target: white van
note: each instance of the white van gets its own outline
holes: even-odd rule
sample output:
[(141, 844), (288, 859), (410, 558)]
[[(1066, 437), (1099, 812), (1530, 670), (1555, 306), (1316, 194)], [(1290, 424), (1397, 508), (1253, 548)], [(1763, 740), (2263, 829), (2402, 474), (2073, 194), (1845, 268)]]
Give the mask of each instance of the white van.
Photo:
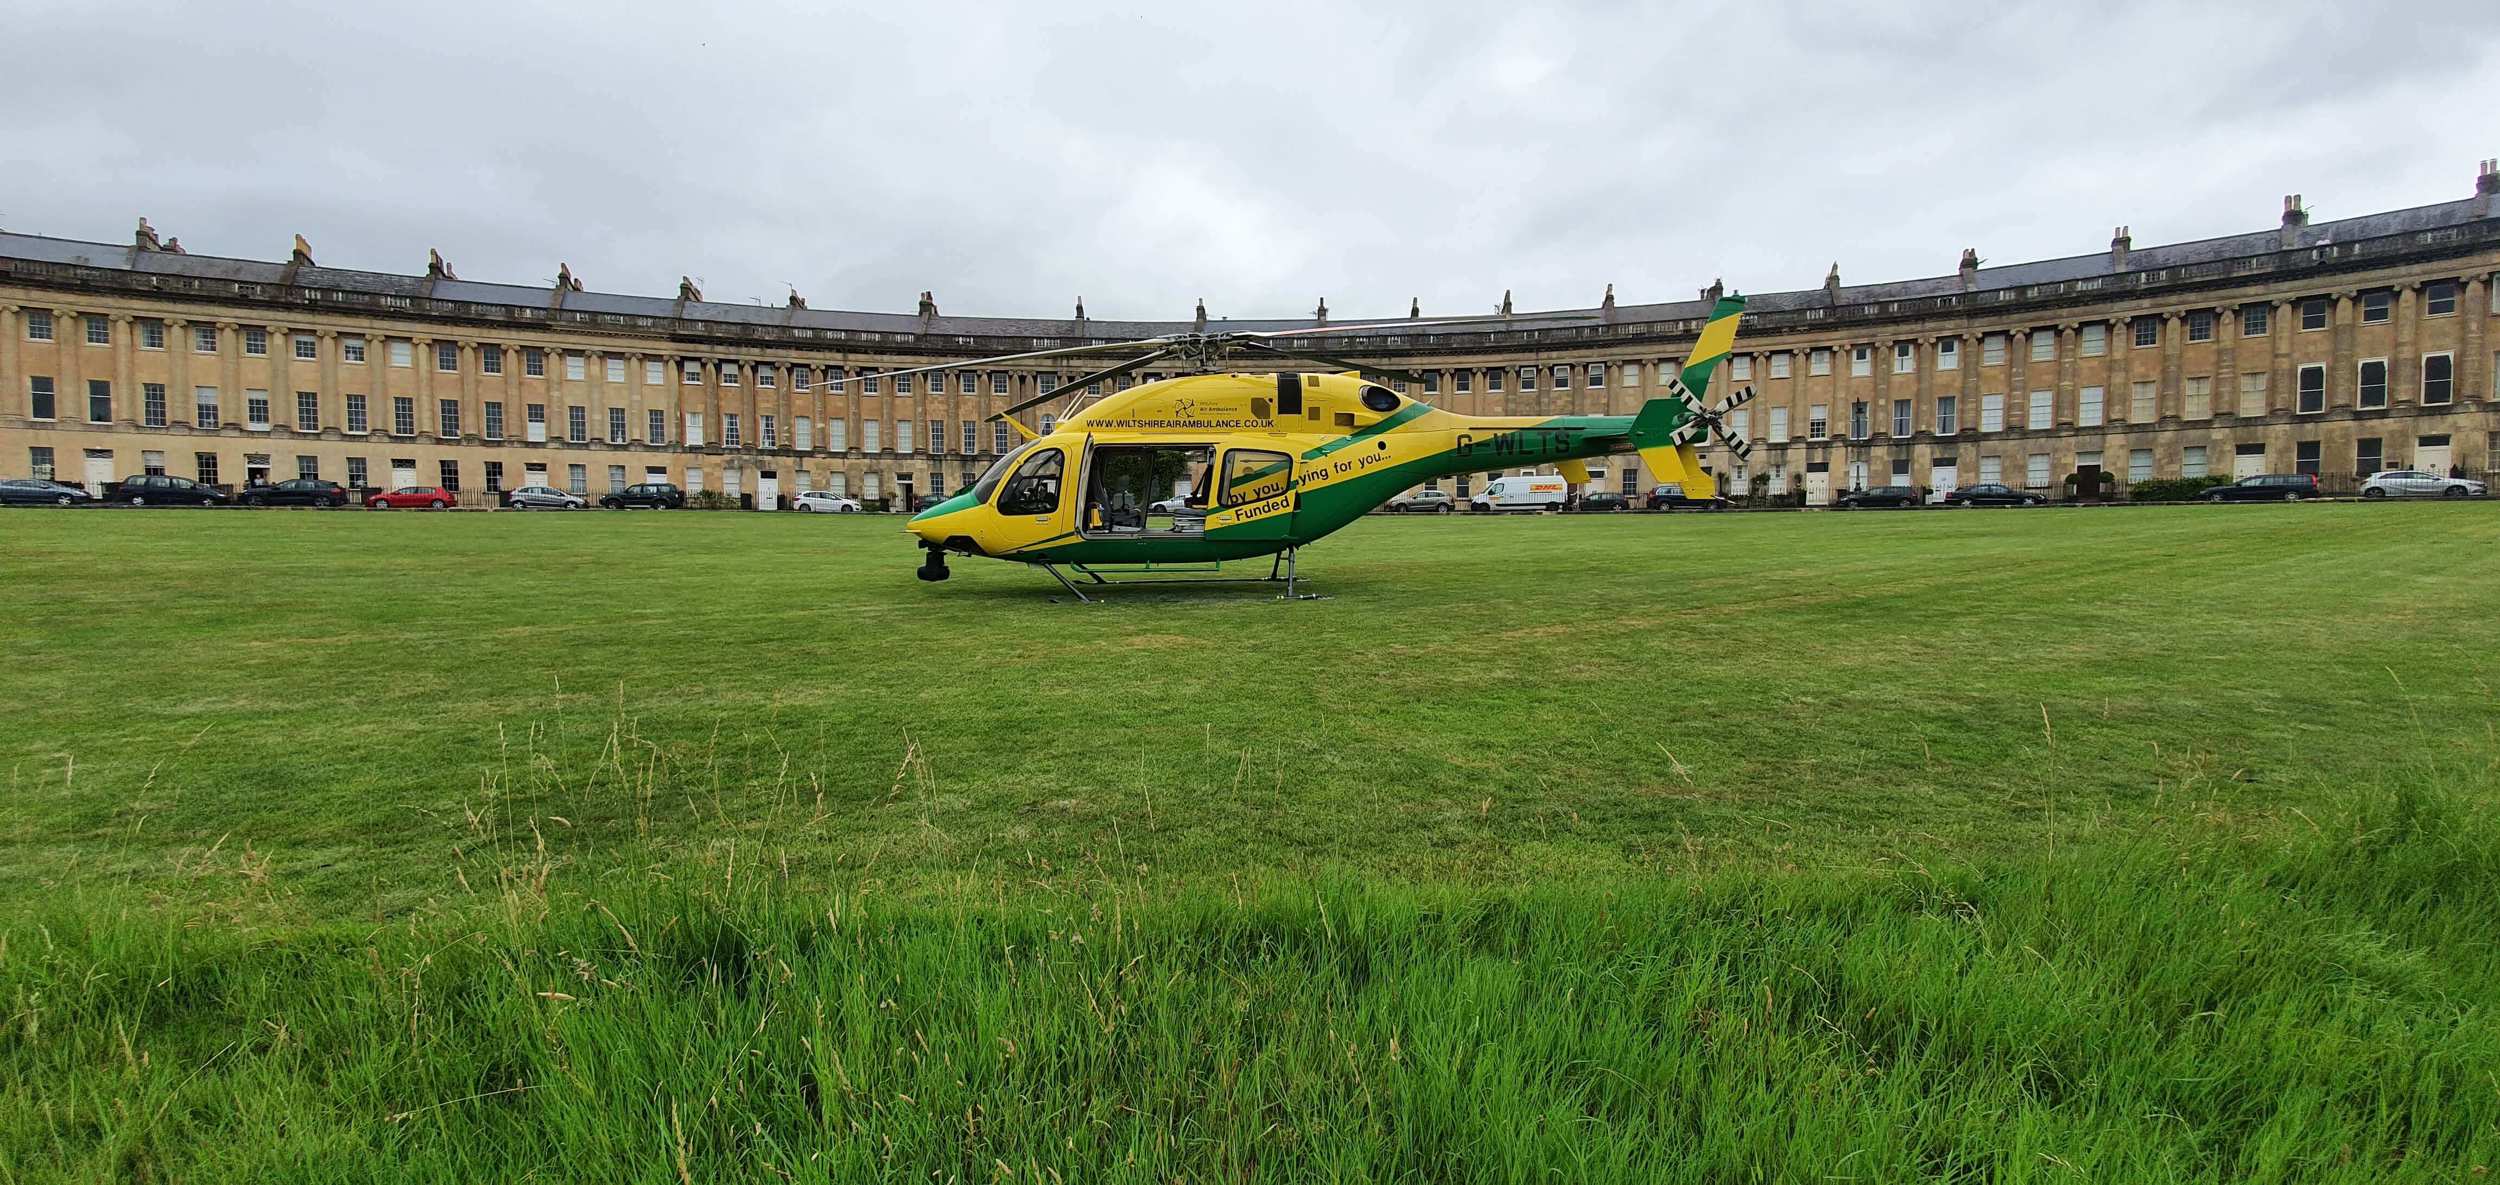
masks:
[(1512, 475), (1491, 480), (1469, 500), (1471, 509), (1479, 511), (1524, 510), (1560, 510), (1568, 499), (1568, 482), (1561, 475), (1543, 475)]

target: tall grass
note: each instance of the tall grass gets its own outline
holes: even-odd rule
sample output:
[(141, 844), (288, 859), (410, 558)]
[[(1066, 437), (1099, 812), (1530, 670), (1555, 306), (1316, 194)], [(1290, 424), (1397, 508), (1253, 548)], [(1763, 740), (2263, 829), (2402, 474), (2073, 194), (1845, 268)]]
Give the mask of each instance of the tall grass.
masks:
[(536, 870), (526, 847), (474, 908), (395, 923), (264, 932), (186, 923), (143, 908), (57, 903), (0, 931), (0, 1175), (9, 1180), (1244, 1180), (2435, 1181), (2475, 1179), (2500, 1156), (2500, 961), (2491, 914), (2500, 836), (2488, 814), (2420, 784), (2334, 817), (2246, 836), (2225, 821), (2187, 819), (2018, 862), (1887, 872), (1729, 870), (1682, 879), (1540, 889), (1290, 882), (1174, 891), (1131, 882), (948, 899), (814, 888), (756, 849)]

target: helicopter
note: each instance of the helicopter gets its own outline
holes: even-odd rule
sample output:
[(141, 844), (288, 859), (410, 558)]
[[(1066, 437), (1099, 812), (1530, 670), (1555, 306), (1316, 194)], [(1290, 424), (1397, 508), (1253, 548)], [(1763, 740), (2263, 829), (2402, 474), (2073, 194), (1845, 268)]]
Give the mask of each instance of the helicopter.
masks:
[[(1104, 586), (1116, 572), (1168, 584), (1170, 572), (1217, 570), (1226, 562), (1274, 556), (1266, 581), (1282, 581), (1286, 599), (1296, 599), (1296, 553), (1424, 480), (1552, 463), (1570, 483), (1587, 483), (1586, 459), (1635, 450), (1659, 477), (1704, 500), (1715, 495), (1715, 480), (1699, 464), (1698, 446), (1715, 437), (1741, 459), (1751, 446), (1726, 426), (1726, 414), (1753, 398), (1750, 387), (1705, 405), (1712, 377), (1732, 347), (1745, 301), (1729, 295), (1716, 301), (1681, 372), (1633, 415), (1465, 416), (1409, 398), (1391, 384), (1421, 376), (1310, 352), (1291, 339), (1312, 334), (1467, 323), (1454, 320), (1270, 331), (1191, 332), (884, 372), (885, 377), (1047, 357), (1118, 352), (1136, 355), (997, 413), (1026, 439), (964, 489), (913, 516), (905, 527), (927, 555), (916, 573), (925, 582), (949, 579), (949, 554), (1022, 563), (1045, 570), (1080, 601), (1091, 600), (1067, 572)], [(1078, 409), (1081, 393), (1170, 357), (1198, 372), (1129, 387)], [(1014, 414), (1065, 395), (1072, 403), (1046, 436), (1014, 420)], [(1271, 363), (1316, 362), (1326, 370), (1231, 373), (1220, 368), (1236, 355)]]

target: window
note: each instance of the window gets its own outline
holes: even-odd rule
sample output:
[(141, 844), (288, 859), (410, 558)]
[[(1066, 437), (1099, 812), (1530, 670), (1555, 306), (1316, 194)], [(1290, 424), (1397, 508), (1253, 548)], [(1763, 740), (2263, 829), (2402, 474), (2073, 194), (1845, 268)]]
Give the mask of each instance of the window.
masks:
[[(763, 389), (775, 389), (777, 384), (777, 367), (768, 363), (757, 363), (754, 368), (756, 387)], [(932, 387), (937, 386), (938, 381), (933, 378)]]
[(2026, 485), (2033, 488), (2039, 488), (2048, 486), (2050, 475), (2050, 455), (2043, 453), (2032, 453), (2026, 457), (2025, 477)]
[(112, 340), (110, 319), (106, 316), (90, 314), (83, 318), (86, 343), (90, 345), (110, 345)]
[(1982, 394), (1980, 432), (1995, 432), (2003, 430), (2005, 398), (2002, 393)]
[(1959, 366), (1959, 338), (1942, 338), (1936, 343), (1937, 357), (1936, 370), (1941, 371), (1957, 371)]
[(395, 368), (407, 368), (413, 366), (413, 344), (405, 340), (394, 339), (387, 342), (389, 365)]
[(578, 495), (587, 494), (586, 466), (581, 464), (572, 464), (567, 466), (568, 478), (568, 492)]
[(665, 382), (665, 363), (658, 360), (646, 360), (644, 370), (644, 385), (658, 386)]
[(1852, 347), (1850, 373), (1852, 377), (1864, 377), (1871, 374), (1871, 346), (1860, 345)]
[(1892, 372), (1896, 374), (1914, 373), (1916, 358), (1916, 345), (1911, 342), (1898, 342), (1894, 344), (1892, 367)]
[(55, 456), (52, 448), (45, 446), (29, 446), (29, 464), (31, 477), (42, 480), (53, 480), (55, 476)]
[(2214, 338), (2216, 315), (2210, 310), (2195, 310), (2188, 313), (2186, 320), (2188, 342), (2207, 342)]
[[(814, 443), (813, 421), (811, 417), (802, 415), (794, 418), (793, 427), (793, 448), (803, 452), (813, 449)], [(801, 470), (801, 477), (805, 478), (805, 471)]]
[[(2183, 417), (2193, 420), (2208, 420), (2212, 414), (2212, 380), (2208, 377), (2191, 377), (2184, 380), (2183, 406)], [(2137, 383), (2138, 388), (2151, 386), (2147, 383)], [(2132, 416), (2130, 418), (2150, 418)], [(2150, 397), (2141, 394), (2140, 398)]]
[(546, 356), (544, 350), (536, 347), (525, 347), (522, 352), (523, 356), (523, 371), (525, 377), (544, 377), (546, 373)]
[(2296, 413), (2311, 414), (2323, 412), (2325, 404), (2325, 367), (2318, 365), (2302, 366), (2298, 372), (2297, 398)]
[(778, 442), (776, 415), (758, 413), (759, 446), (766, 449), (778, 448)]
[(2458, 295), (2458, 284), (2451, 280), (2439, 280), (2426, 283), (2424, 287), (2424, 316), (2441, 316), (2452, 315), (2456, 311)]
[[(1792, 376), (1793, 355), (1789, 352), (1783, 351), (1769, 355), (1769, 377), (1775, 379), (1786, 379)], [(1463, 384), (1460, 389), (1465, 390)]]
[(251, 356), (266, 356), (268, 352), (268, 335), (265, 329), (258, 327), (246, 327), (242, 334), (245, 354)]
[(485, 491), (489, 493), (499, 493), (503, 491), (503, 466), (501, 461), (488, 460), (484, 464)]
[(220, 426), (220, 406), (217, 389), (213, 387), (201, 386), (194, 389), (194, 427), (202, 429), (213, 429)]
[(1537, 370), (1533, 367), (1521, 367), (1518, 372), (1518, 390), (1523, 393), (1535, 391), (1537, 387)]
[(301, 432), (316, 432), (319, 427), (318, 394), (312, 391), (298, 391), (296, 395), (296, 427)]
[(1809, 352), (1809, 376), (1828, 376), (1832, 369), (1832, 351), (1828, 348), (1816, 348)]
[[(587, 408), (580, 405), (567, 405), (567, 442), (578, 444), (587, 442)], [(734, 445), (734, 431), (731, 441)]]
[(270, 413), (268, 391), (247, 389), (246, 396), (247, 428), (256, 431), (267, 431), (270, 425)]
[[(1627, 388), (1637, 388), (1641, 385), (1642, 363), (1635, 361), (1617, 363), (1619, 373), (1617, 381), (1619, 386)], [(1774, 363), (1774, 371), (1784, 378), (1787, 370), (1784, 362)], [(1428, 384), (1427, 390), (1437, 390), (1436, 386)], [(1781, 359), (1785, 358), (1785, 354), (1774, 356)]]
[(2325, 330), (2328, 326), (2328, 301), (2320, 296), (2301, 300), (2299, 310), (2301, 323), (2300, 327), (2303, 332)]
[(566, 352), (563, 359), (566, 380), (576, 382), (585, 381), (587, 372), (585, 356), (577, 352)]
[(1824, 404), (1812, 404), (1809, 409), (1807, 431), (1809, 439), (1821, 440), (1828, 436), (1828, 407)]
[(946, 451), (947, 436), (945, 420), (932, 420), (927, 421), (925, 438), (927, 450), (932, 453), (942, 453)]
[(738, 448), (743, 447), (741, 416), (737, 413), (723, 413), (723, 446), (729, 448)]
[[(1590, 389), (1601, 389), (1606, 387), (1606, 368), (1604, 363), (1590, 363), (1585, 368), (1585, 386)], [(1750, 357), (1739, 357), (1731, 360), (1740, 365), (1733, 377), (1742, 379), (1750, 376), (1742, 371), (1750, 364)], [(1428, 393), (1437, 391), (1437, 380), (1432, 376), (1427, 376), (1428, 381), (1426, 387)]]
[(2034, 430), (2041, 430), (2053, 427), (2054, 411), (2053, 391), (2043, 389), (2030, 391), (2029, 396), (2027, 427)]
[(109, 380), (88, 380), (88, 401), (87, 420), (91, 423), (109, 423), (112, 416), (112, 396)]
[(2054, 361), (2056, 352), (2056, 338), (2055, 331), (2051, 329), (2038, 329), (2031, 332), (2030, 343), (2030, 357), (2032, 361)]
[(1558, 365), (1552, 368), (1552, 385), (1554, 390), (1561, 391), (1570, 389), (1572, 384), (1572, 368), (1567, 365)]
[(2321, 472), (2321, 442), (2314, 440), (2295, 441), (2295, 473), (2314, 476)]
[(975, 421), (963, 419), (960, 423), (960, 431), (959, 435), (962, 453), (968, 455), (978, 453), (978, 442)]
[(144, 319), (139, 322), (141, 348), (152, 350), (164, 350), (166, 345), (165, 327), (161, 320), (151, 319)]
[(1995, 455), (1988, 455), (1980, 458), (1979, 477), (1982, 484), (1996, 484), (2002, 482), (2002, 458)]
[(1216, 504), (1226, 507), (1245, 505), (1284, 494), (1291, 486), (1291, 458), (1283, 453), (1246, 449), (1233, 449), (1226, 454)]
[(605, 382), (613, 384), (622, 384), (626, 382), (626, 360), (619, 356), (609, 356), (604, 359), (603, 374)]
[(363, 364), (366, 360), (366, 347), (363, 337), (340, 337), (341, 362), (349, 364)]
[[(51, 312), (40, 310), (28, 310), (26, 314), (26, 335), (28, 340), (43, 341), (53, 341), (55, 336), (53, 319)], [(213, 333), (213, 329), (207, 331)]]
[(502, 346), (489, 344), (480, 347), (481, 372), (488, 375), (500, 375), (504, 373), (504, 362)]
[(164, 384), (144, 383), (143, 388), (143, 423), (149, 427), (164, 427), (167, 423), (167, 402)]
[(1851, 405), (1848, 434), (1853, 439), (1863, 439), (1870, 433), (1868, 404), (1864, 401), (1854, 401)]
[(1008, 395), (1010, 390), (1011, 373), (1004, 371), (991, 372), (991, 394), (1001, 396)]
[(438, 373), (457, 373), (460, 367), (458, 342), (445, 341), (436, 343), (435, 362)]
[(2363, 293), (2361, 297), (2362, 322), (2366, 324), (2384, 323), (2390, 320), (2392, 312), (2393, 296), (2391, 291), (2379, 290)]
[(369, 472), (366, 457), (348, 457), (346, 463), (348, 476), (346, 483), (349, 487), (361, 489), (369, 485)]
[[(219, 348), (219, 331), (216, 326), (194, 326), (194, 352), (204, 354), (215, 354)], [(360, 352), (358, 360), (361, 360), (361, 340), (358, 343)]]
[(362, 394), (349, 394), (345, 397), (346, 419), (346, 431), (355, 434), (363, 434), (369, 432), (367, 397)]
[(2236, 414), (2242, 416), (2262, 416), (2268, 413), (2269, 376), (2264, 372), (2246, 373), (2240, 375)]
[(38, 420), (54, 420), (56, 416), (56, 392), (54, 379), (47, 376), (29, 376), (29, 417)]
[(502, 440), (504, 433), (504, 413), (503, 404), (499, 401), (488, 401), (483, 404), (483, 437), (488, 440)]
[(459, 462), (452, 460), (443, 460), (438, 462), (439, 485), (447, 492), (456, 494), (460, 489)]
[(1013, 515), (1049, 515), (1057, 511), (1061, 498), (1060, 488), (1064, 462), (1062, 450), (1055, 448), (1044, 448), (1022, 461), (998, 494), (996, 505), (999, 513)]
[(2159, 345), (2159, 322), (2158, 318), (2148, 316), (2135, 318), (2132, 323), (2132, 343), (2135, 348), (2147, 348)]
[(681, 363), (681, 385), (700, 385), (703, 381), (703, 364), (697, 360), (686, 360)]
[(297, 455), (296, 460), (299, 480), (309, 481), (318, 480), (319, 475), (318, 464), (318, 457), (311, 455)]
[(2107, 325), (2103, 323), (2094, 323), (2082, 326), (2080, 332), (2080, 352), (2082, 356), (2091, 357), (2104, 356), (2107, 351)]
[(1987, 333), (1982, 338), (1982, 366), (1999, 366), (2005, 364), (2007, 352), (2007, 335), (2003, 333)]
[(2135, 448), (2130, 450), (2128, 458), (2128, 481), (2133, 484), (2150, 480), (2153, 475), (2153, 451), (2149, 448)]
[(1737, 380), (1749, 380), (1753, 378), (1753, 360), (1751, 354), (1740, 354), (1730, 357), (1731, 377)]
[(413, 397), (398, 396), (393, 398), (393, 434), (399, 436), (411, 436), (415, 435), (414, 402)]
[(740, 386), (740, 365), (737, 361), (723, 360), (718, 365), (720, 384), (724, 386)]
[[(528, 441), (534, 443), (540, 443), (547, 440), (546, 429), (546, 414), (545, 405), (541, 403), (528, 403), (525, 408), (525, 434)], [(700, 417), (689, 414), (690, 422), (698, 421)]]
[(1959, 432), (1958, 396), (1938, 396), (1936, 400), (1936, 432), (1940, 435), (1953, 435)]
[[(967, 396), (978, 395), (980, 372), (966, 371), (957, 374), (959, 393)], [(806, 367), (799, 367), (794, 370), (795, 377), (794, 382), (803, 386)]]
[(1791, 439), (1791, 426), (1790, 409), (1786, 407), (1769, 408), (1769, 438), (1775, 441), (1786, 441)]
[(2453, 393), (2452, 357), (2445, 353), (2425, 355), (2422, 360), (2421, 403), (2426, 406), (2445, 405), (2451, 402)]
[(607, 441), (611, 444), (624, 444), (627, 439), (627, 413), (624, 407), (609, 407), (607, 415)]
[[(913, 422), (909, 420), (899, 420), (894, 423), (894, 449), (899, 453), (909, 454), (914, 451), (913, 432)], [(1050, 429), (1045, 428), (1045, 433)]]
[(1506, 372), (1499, 370), (1490, 370), (1485, 373), (1487, 393), (1501, 393), (1504, 389)]
[(2208, 451), (2206, 446), (2187, 446), (2182, 451), (2182, 477), (2201, 478), (2207, 476), (2209, 471)]
[(2362, 360), (2358, 365), (2356, 406), (2366, 409), (2386, 408), (2388, 391), (2388, 375), (2387, 362), (2383, 359)]
[(1910, 436), (1913, 431), (1913, 402), (1908, 399), (1897, 399), (1892, 402), (1891, 415), (1891, 436)]
[(439, 399), (438, 406), (439, 436), (446, 439), (457, 439), (461, 434), (461, 408), (457, 399)]
[(1004, 419), (993, 422), (992, 452), (1003, 455), (1011, 449), (1011, 430)]
[(2103, 425), (2105, 418), (2105, 390), (2099, 386), (2085, 386), (2080, 389), (2079, 396), (2077, 425), (2086, 427)]
[(2376, 437), (2366, 437), (2357, 439), (2355, 446), (2355, 475), (2365, 477), (2383, 469), (2383, 439)]
[(218, 455), (213, 452), (195, 453), (195, 466), (196, 478), (200, 483), (210, 485), (219, 484), (219, 470)]
[(2241, 308), (2241, 336), (2246, 337), (2266, 336), (2270, 330), (2270, 307), (2262, 304), (2248, 304)]
[(291, 335), (292, 355), (297, 360), (313, 361), (318, 359), (318, 345), (316, 337), (311, 334), (298, 333)]
[(662, 410), (647, 410), (646, 443), (656, 445), (665, 443), (667, 438), (666, 427), (666, 416)]

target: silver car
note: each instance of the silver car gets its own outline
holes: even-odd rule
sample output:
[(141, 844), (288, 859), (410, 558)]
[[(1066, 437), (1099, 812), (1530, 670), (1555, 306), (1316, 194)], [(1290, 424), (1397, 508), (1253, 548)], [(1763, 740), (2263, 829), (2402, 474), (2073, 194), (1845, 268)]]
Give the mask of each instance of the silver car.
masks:
[(2487, 493), (2486, 483), (2476, 480), (2446, 477), (2435, 473), (2418, 470), (2388, 470), (2372, 474), (2364, 483), (2361, 493), (2366, 498), (2409, 497), (2480, 497)]
[(796, 510), (813, 513), (857, 513), (861, 511), (861, 504), (853, 499), (821, 490), (801, 491), (793, 500)]
[(518, 510), (553, 509), (573, 510), (586, 508), (587, 502), (584, 497), (542, 485), (532, 485), (513, 489), (506, 494), (505, 507)]

